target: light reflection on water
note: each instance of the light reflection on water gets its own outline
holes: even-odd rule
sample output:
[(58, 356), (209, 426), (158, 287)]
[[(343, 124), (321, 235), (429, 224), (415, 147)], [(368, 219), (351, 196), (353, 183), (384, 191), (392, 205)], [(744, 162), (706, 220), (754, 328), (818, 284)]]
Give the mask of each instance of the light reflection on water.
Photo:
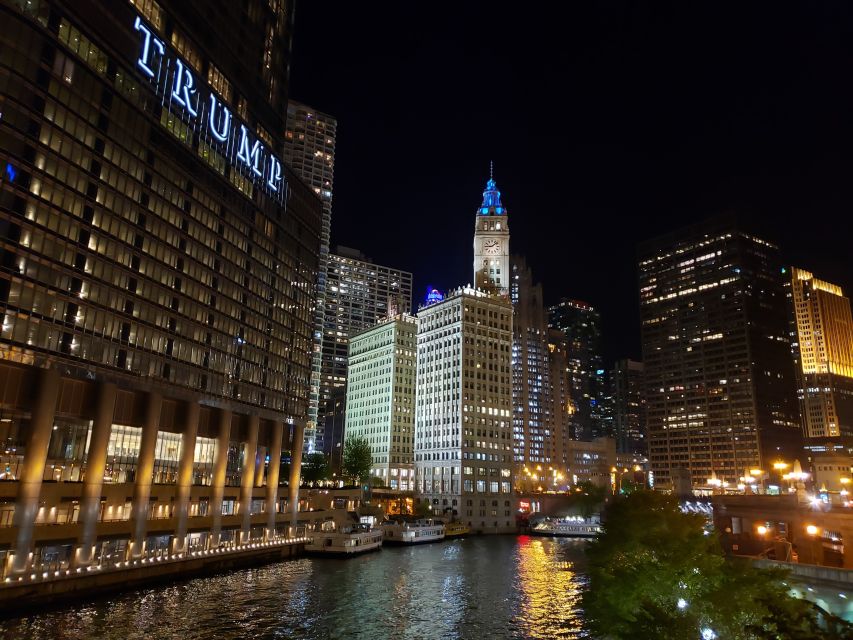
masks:
[(410, 548), (386, 548), (376, 553), (352, 559), (300, 559), (119, 595), (110, 601), (98, 600), (37, 615), (0, 621), (0, 638), (51, 640), (106, 639), (151, 640), (266, 638), (326, 640), (361, 638), (396, 640), (400, 639), (513, 640), (581, 637), (580, 592), (585, 579), (576, 566), (583, 561), (583, 541), (504, 536), (472, 538)]

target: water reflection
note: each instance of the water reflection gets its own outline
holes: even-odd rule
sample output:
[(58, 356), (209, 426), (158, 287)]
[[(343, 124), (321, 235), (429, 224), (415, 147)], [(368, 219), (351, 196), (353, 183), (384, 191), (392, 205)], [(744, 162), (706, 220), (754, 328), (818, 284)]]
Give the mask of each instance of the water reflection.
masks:
[(90, 638), (171, 640), (203, 638), (296, 638), (310, 640), (366, 638), (379, 639), (509, 640), (581, 637), (580, 591), (584, 578), (577, 568), (583, 557), (583, 542), (522, 537), (471, 538), (406, 549), (392, 548), (350, 560), (304, 559), (193, 580), (171, 586), (148, 589), (36, 615), (0, 621), (0, 638), (79, 640)]
[(517, 591), (522, 597), (515, 618), (524, 638), (535, 639), (576, 638), (581, 636), (581, 624), (580, 603), (583, 584), (577, 572), (574, 561), (565, 558), (566, 547), (583, 545), (582, 541), (562, 541), (562, 545), (548, 539), (519, 536), (516, 553), (517, 577)]

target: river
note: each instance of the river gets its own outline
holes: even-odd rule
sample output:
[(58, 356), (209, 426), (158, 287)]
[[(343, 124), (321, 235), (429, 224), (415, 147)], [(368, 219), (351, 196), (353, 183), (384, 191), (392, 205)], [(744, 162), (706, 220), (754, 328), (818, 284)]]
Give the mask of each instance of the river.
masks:
[(582, 638), (580, 600), (585, 578), (582, 572), (585, 541), (517, 536), (492, 536), (450, 541), (409, 548), (387, 548), (361, 557), (346, 559), (304, 558), (141, 590), (18, 618), (0, 620), (0, 638), (62, 640), (93, 639), (161, 640), (264, 638), (327, 640), (339, 639), (508, 640)]

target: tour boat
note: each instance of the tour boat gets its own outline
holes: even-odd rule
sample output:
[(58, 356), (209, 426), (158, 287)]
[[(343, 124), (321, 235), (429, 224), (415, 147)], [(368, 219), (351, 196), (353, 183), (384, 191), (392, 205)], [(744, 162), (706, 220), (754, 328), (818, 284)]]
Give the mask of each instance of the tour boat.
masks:
[(470, 534), (470, 527), (462, 522), (454, 521), (445, 524), (445, 538), (458, 538)]
[(585, 519), (579, 516), (572, 516), (560, 518), (552, 518), (548, 517), (531, 524), (530, 531), (531, 535), (536, 535), (562, 537), (596, 537), (602, 530), (599, 516), (595, 515), (588, 519)]
[(318, 525), (318, 530), (311, 534), (311, 541), (305, 545), (305, 551), (312, 554), (350, 556), (380, 549), (383, 541), (383, 532), (378, 529), (371, 528), (368, 524), (360, 523), (339, 527), (332, 521), (327, 521)]
[(438, 541), (445, 538), (445, 526), (441, 523), (428, 519), (409, 522), (402, 520), (384, 522), (382, 526), (384, 543), (395, 545), (412, 545)]

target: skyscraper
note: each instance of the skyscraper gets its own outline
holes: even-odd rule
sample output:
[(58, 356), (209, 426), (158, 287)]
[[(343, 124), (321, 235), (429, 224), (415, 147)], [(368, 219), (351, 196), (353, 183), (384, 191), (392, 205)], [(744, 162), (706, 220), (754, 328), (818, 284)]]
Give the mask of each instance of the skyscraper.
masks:
[(363, 437), (369, 442), (373, 459), (372, 476), (381, 478), (385, 486), (406, 491), (414, 489), (414, 466), (413, 462), (416, 354), (416, 336), (417, 326), (415, 318), (407, 314), (399, 314), (350, 337), (344, 440), (354, 437)]
[(513, 383), (513, 432), (517, 482), (534, 481), (535, 486), (555, 488), (565, 476), (566, 467), (562, 465), (563, 425), (567, 417), (556, 394), (561, 392), (560, 379), (552, 379), (554, 368), (551, 361), (558, 360), (565, 371), (566, 366), (565, 353), (549, 342), (550, 337), (541, 284), (533, 282), (532, 272), (522, 257), (512, 255), (510, 289), (513, 306), (513, 338), (512, 361)]
[(643, 387), (644, 381), (644, 370), (643, 363), (627, 359), (623, 359), (616, 362), (611, 372), (609, 380), (610, 387), (609, 398), (611, 405), (610, 411), (613, 423), (613, 435), (616, 441), (617, 453), (645, 454), (647, 450), (646, 444), (645, 403)]
[(415, 440), (416, 489), (420, 500), (429, 503), (435, 513), (457, 516), (476, 530), (493, 532), (510, 530), (513, 526), (513, 396), (512, 377), (513, 311), (509, 296), (509, 238), (507, 212), (502, 203), (494, 181), (490, 176), (482, 204), (475, 213), (473, 277), (478, 288), (460, 288), (450, 293), (442, 300), (431, 296), (418, 313), (417, 353), (417, 378)]
[[(319, 199), (281, 163), (293, 3), (261, 3), (254, 7), (222, 0), (114, 2), (58, 1), (0, 4), (3, 33), (0, 150), (6, 168), (0, 182), (0, 311), (3, 317), (0, 351), (2, 474), (11, 501), (0, 507), (0, 522), (15, 522), (12, 546), (0, 551), (0, 570), (23, 576), (49, 567), (115, 566), (117, 562), (274, 539), (288, 520), (279, 497), (279, 460), (283, 448), (300, 448), (308, 403), (313, 287), (318, 267), (322, 210)], [(239, 28), (240, 38), (222, 38), (229, 28)]]
[(573, 426), (571, 420), (575, 407), (571, 392), (571, 379), (565, 333), (557, 329), (548, 328), (547, 343), (549, 354), (548, 360), (552, 406), (552, 413), (554, 436), (558, 444), (556, 448), (557, 456), (555, 463), (561, 470), (567, 469), (571, 463), (568, 448), (573, 438)]
[(512, 498), (513, 453), (511, 351), (512, 341), (512, 308), (507, 298), (468, 288), (450, 292), (444, 300), (421, 308), (418, 314), (415, 438), (416, 491), (420, 500), (432, 506), (434, 513), (457, 516), (476, 530), (495, 532), (509, 530), (514, 526)]
[(853, 321), (849, 299), (844, 295), (840, 286), (815, 278), (813, 273), (794, 267), (791, 272), (792, 300), (796, 327), (795, 356), (798, 367), (798, 389), (806, 446), (813, 450), (832, 450), (836, 445), (845, 448), (853, 447)]
[[(315, 299), (315, 327), (308, 426), (305, 435), (306, 446), (312, 450), (317, 438), (315, 429), (324, 427), (318, 421), (322, 359), (322, 337), (331, 222), (336, 132), (337, 124), (336, 119), (300, 103), (291, 100), (287, 106), (284, 154), (284, 161), (320, 198), (323, 204), (323, 216), (321, 234), (320, 259)], [(322, 434), (319, 440), (322, 448)]]
[[(331, 400), (334, 389), (346, 389), (349, 336), (373, 326), (383, 318), (410, 311), (412, 303), (412, 273), (376, 264), (358, 250), (338, 246), (335, 253), (331, 254), (328, 268), (322, 350), (322, 360), (319, 419), (322, 425), (325, 421), (325, 406)], [(322, 441), (322, 435), (318, 432), (314, 448), (322, 451), (328, 449)]]
[(795, 389), (781, 259), (777, 246), (743, 230), (734, 216), (722, 216), (640, 244), (639, 251), (639, 279), (642, 347), (645, 375), (650, 464), (655, 476), (655, 486), (669, 486), (673, 469), (689, 469), (694, 486), (703, 485), (712, 477), (734, 485), (749, 467), (771, 468), (775, 459), (795, 459), (802, 449)]
[(587, 440), (611, 434), (604, 432), (603, 406), (605, 390), (605, 372), (601, 352), (600, 313), (590, 305), (582, 301), (563, 299), (560, 303), (549, 308), (549, 326), (563, 332), (566, 338), (566, 346), (574, 410), (571, 417), (574, 438)]

